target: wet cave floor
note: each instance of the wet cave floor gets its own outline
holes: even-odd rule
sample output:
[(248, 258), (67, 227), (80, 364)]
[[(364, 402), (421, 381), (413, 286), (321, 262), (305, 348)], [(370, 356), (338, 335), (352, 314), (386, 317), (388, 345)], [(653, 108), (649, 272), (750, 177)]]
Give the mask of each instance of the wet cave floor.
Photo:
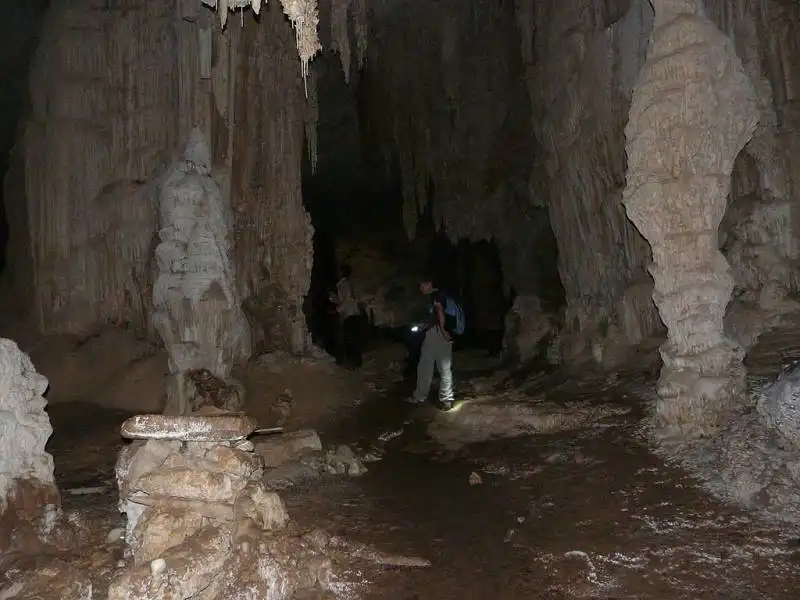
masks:
[[(432, 407), (414, 409), (403, 404), (390, 386), (321, 433), (323, 440), (372, 443), (394, 431), (396, 436), (384, 444), (385, 457), (361, 477), (324, 476), (281, 492), (293, 520), (301, 527), (320, 527), (389, 552), (428, 558), (433, 566), (413, 569), (384, 568), (369, 564), (337, 564), (333, 592), (341, 599), (468, 600), (592, 598), (643, 599), (795, 599), (800, 597), (800, 533), (787, 525), (773, 524), (711, 499), (688, 475), (653, 456), (638, 431), (643, 402), (635, 390), (654, 385), (652, 379), (635, 372), (618, 376), (610, 386), (602, 379), (576, 379), (557, 374), (505, 381), (497, 389), (532, 390), (551, 401), (618, 405), (628, 411), (577, 430), (488, 441), (448, 451), (425, 437), (424, 423), (437, 415)], [(75, 510), (104, 533), (123, 523), (115, 509), (113, 465), (120, 442), (116, 431), (125, 414), (74, 403), (50, 407), (55, 433), (50, 445), (66, 510)], [(491, 368), (461, 371), (464, 398)], [(374, 375), (386, 370), (373, 365)]]

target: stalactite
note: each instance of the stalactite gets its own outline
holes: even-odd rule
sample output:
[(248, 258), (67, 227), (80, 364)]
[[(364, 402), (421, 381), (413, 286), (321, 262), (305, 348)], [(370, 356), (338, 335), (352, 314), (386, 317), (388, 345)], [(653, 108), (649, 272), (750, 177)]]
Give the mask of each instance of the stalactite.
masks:
[[(380, 107), (369, 119), (383, 123), (375, 128), (390, 132), (383, 145), (394, 148), (391, 158), (396, 161), (402, 187), (404, 224), (409, 237), (415, 236), (419, 215), (430, 209), (435, 225), (453, 240), (464, 238), (475, 240), (494, 238), (527, 253), (533, 241), (525, 230), (530, 208), (528, 191), (532, 158), (526, 151), (530, 122), (526, 112), (527, 92), (519, 75), (522, 69), (513, 4), (505, 3), (502, 7), (471, 3), (467, 10), (456, 0), (408, 7), (403, 16), (387, 25), (376, 21), (372, 27), (383, 34), (371, 41), (368, 69), (380, 74), (373, 79), (374, 105)], [(525, 281), (515, 281), (514, 285), (523, 288)], [(480, 38), (480, 45), (466, 42)], [(496, 69), (498, 60), (504, 65)]]
[[(319, 20), (317, 0), (280, 0), (284, 13), (290, 20), (295, 30), (296, 44), (301, 63), (301, 73), (305, 80), (310, 62), (321, 49), (317, 31)], [(263, 0), (201, 0), (205, 5), (218, 10), (222, 28), (226, 25), (229, 11), (251, 7), (256, 15), (260, 13), (261, 5)]]
[(315, 172), (318, 164), (318, 127), (319, 119), (318, 86), (317, 76), (313, 69), (309, 71), (306, 81), (306, 95), (305, 116), (304, 120), (305, 126), (305, 133), (307, 150), (312, 172)]
[(355, 3), (353, 12), (356, 42), (357, 56), (359, 70), (363, 68), (366, 60), (369, 36), (369, 11), (368, 0), (355, 0)]
[(348, 25), (348, 19), (351, 0), (331, 0), (330, 32), (332, 43), (332, 49), (339, 53), (345, 82), (349, 84), (351, 69), (351, 49)]
[(648, 54), (635, 91), (626, 132), (629, 166), (623, 199), (627, 213), (652, 246), (653, 264), (650, 270), (655, 283), (654, 299), (669, 333), (661, 351), (664, 364), (659, 382), (655, 421), (660, 436), (681, 438), (710, 435), (726, 425), (745, 400), (745, 389), (742, 348), (723, 334), (723, 319), (733, 285), (728, 265), (718, 249), (717, 231), (726, 206), (734, 159), (754, 133), (759, 116), (756, 95), (730, 40), (711, 23), (695, 0), (653, 0), (655, 19)]

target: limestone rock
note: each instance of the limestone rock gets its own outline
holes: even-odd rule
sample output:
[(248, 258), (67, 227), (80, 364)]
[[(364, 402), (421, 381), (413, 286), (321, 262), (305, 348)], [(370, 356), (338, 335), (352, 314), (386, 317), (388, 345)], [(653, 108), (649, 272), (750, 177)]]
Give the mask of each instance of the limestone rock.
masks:
[[(723, 321), (734, 283), (729, 268), (717, 245), (717, 232), (725, 209), (734, 159), (754, 133), (758, 119), (756, 94), (731, 41), (708, 19), (700, 3), (654, 0), (655, 20), (646, 62), (640, 73), (626, 130), (628, 163), (627, 186), (622, 197), (629, 217), (653, 247), (654, 298), (668, 331), (668, 341), (660, 348), (663, 360), (656, 415), (660, 437), (695, 437), (713, 434), (741, 410), (744, 397), (743, 350), (724, 334)], [(725, 64), (725, 70), (710, 66)]]
[(162, 468), (149, 472), (130, 484), (132, 492), (142, 492), (149, 495), (169, 496), (181, 499), (228, 503), (232, 503), (236, 497), (243, 489), (244, 483), (226, 473), (190, 469), (190, 468), (173, 467), (171, 468)]
[(790, 369), (783, 371), (777, 379), (762, 390), (757, 406), (757, 410), (767, 427), (775, 430), (783, 436), (795, 450), (800, 451), (800, 363), (795, 363)]
[(301, 430), (254, 440), (255, 452), (262, 457), (267, 468), (273, 468), (294, 460), (306, 454), (322, 450), (322, 443), (316, 431), (312, 430)]
[(201, 527), (203, 516), (199, 514), (189, 512), (179, 513), (158, 508), (148, 511), (137, 524), (134, 538), (137, 543), (130, 548), (131, 552), (135, 558), (135, 563), (140, 564), (154, 560), (164, 555), (167, 550), (183, 543), (186, 539), (199, 531)]
[(800, 522), (800, 464), (796, 442), (797, 424), (785, 421), (798, 407), (794, 393), (797, 383), (797, 365), (793, 365), (776, 380), (754, 391), (758, 401), (755, 408), (744, 413), (713, 438), (696, 441), (686, 444), (671, 444), (662, 448), (702, 480), (713, 494), (722, 499), (780, 520), (796, 524)]
[(250, 519), (262, 531), (282, 529), (287, 523), (289, 518), (282, 500), (276, 493), (266, 490), (260, 481), (250, 482), (237, 498), (235, 508), (236, 517), (240, 519)]
[(121, 427), (121, 435), (126, 438), (133, 439), (178, 440), (185, 441), (210, 442), (219, 441), (234, 441), (246, 438), (257, 428), (257, 423), (253, 418), (242, 414), (220, 414), (216, 415), (194, 416), (140, 415), (129, 418)]
[(541, 300), (535, 296), (517, 296), (505, 319), (505, 332), (503, 342), (504, 352), (508, 358), (524, 362), (541, 355), (546, 349), (542, 344), (547, 342), (554, 329), (551, 315), (546, 314), (542, 308)]
[(182, 543), (169, 549), (162, 556), (164, 570), (152, 569), (150, 564), (145, 564), (128, 569), (112, 582), (109, 589), (108, 600), (129, 600), (133, 598), (144, 600), (158, 600), (169, 597), (187, 599), (195, 596), (208, 587), (227, 561), (231, 546), (231, 536), (227, 529), (217, 526), (208, 526), (188, 538)]
[(330, 473), (341, 475), (346, 474), (352, 476), (360, 476), (367, 472), (367, 468), (348, 445), (338, 445), (335, 449), (326, 451), (325, 462), (326, 468)]
[(8, 339), (0, 339), (0, 431), (0, 553), (16, 545), (26, 545), (50, 534), (55, 526), (60, 512), (60, 497), (54, 481), (52, 457), (44, 450), (52, 430), (45, 408), (46, 402), (42, 396), (48, 385), (46, 378), (37, 373), (29, 357), (20, 351), (16, 343)]
[(74, 568), (68, 561), (57, 559), (49, 561), (47, 565), (28, 572), (12, 584), (0, 590), (0, 599), (5, 600), (48, 600), (55, 597), (61, 600), (94, 600), (94, 587), (91, 580), (91, 574)]
[(210, 600), (229, 598), (229, 586), (265, 597), (287, 599), (296, 591), (329, 586), (331, 560), (285, 530), (289, 517), (282, 499), (262, 482), (263, 459), (246, 449), (232, 447), (226, 442), (183, 442), (150, 440), (134, 442), (123, 450), (117, 465), (121, 508), (128, 516), (126, 557), (132, 559), (111, 585), (108, 599), (153, 598), (192, 598)]
[(205, 368), (188, 372), (188, 379), (193, 383), (195, 390), (189, 394), (193, 397), (192, 411), (196, 411), (204, 406), (212, 406), (228, 412), (238, 412), (244, 408), (244, 388), (239, 382), (232, 380), (225, 381), (215, 376)]
[[(232, 243), (233, 214), (227, 198), (211, 175), (210, 152), (201, 132), (195, 128), (191, 135), (181, 162), (176, 163), (166, 175), (161, 185), (159, 244), (155, 249), (157, 273), (153, 289), (153, 325), (163, 340), (169, 354), (170, 370), (177, 380), (168, 388), (168, 405), (179, 414), (186, 414), (196, 407), (185, 380), (189, 372), (205, 369), (218, 378), (226, 378), (236, 361), (246, 359), (251, 351), (250, 328), (242, 309), (236, 279)], [(195, 373), (194, 386), (198, 385), (198, 377)]]

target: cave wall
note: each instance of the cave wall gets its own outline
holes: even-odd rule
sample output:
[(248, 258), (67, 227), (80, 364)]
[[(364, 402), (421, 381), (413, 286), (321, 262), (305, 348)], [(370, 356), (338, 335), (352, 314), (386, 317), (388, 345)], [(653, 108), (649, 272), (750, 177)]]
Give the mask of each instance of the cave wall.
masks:
[(709, 18), (732, 39), (736, 52), (753, 84), (758, 104), (759, 122), (755, 132), (734, 163), (728, 206), (720, 231), (720, 245), (730, 265), (734, 283), (733, 299), (726, 316), (726, 330), (747, 350), (765, 330), (785, 325), (787, 316), (800, 311), (800, 304), (793, 298), (800, 290), (795, 264), (800, 255), (797, 233), (798, 211), (794, 208), (800, 163), (796, 160), (800, 130), (797, 83), (800, 79), (800, 41), (796, 34), (800, 25), (800, 5), (772, 0), (737, 0), (733, 2), (706, 0), (705, 7)]
[[(379, 72), (373, 92), (374, 119), (391, 134), (382, 142), (399, 164), (404, 187), (405, 215), (409, 234), (413, 234), (417, 218), (431, 201), (435, 220), (452, 239), (494, 239), (499, 246), (506, 284), (522, 295), (567, 296), (561, 350), (566, 360), (588, 351), (594, 338), (613, 337), (609, 346), (638, 343), (661, 325), (651, 298), (652, 283), (646, 269), (650, 247), (626, 217), (620, 200), (625, 176), (624, 129), (633, 85), (644, 55), (651, 12), (647, 1), (610, 3), (584, 0), (569, 3), (520, 1), (476, 3), (466, 12), (461, 2), (440, 2), (417, 15), (414, 5), (407, 5), (402, 15), (382, 15), (386, 26), (376, 26), (367, 68)], [(563, 289), (555, 293), (542, 288), (540, 265), (556, 256)], [(545, 256), (549, 227), (554, 231), (558, 249)], [(410, 55), (416, 60), (404, 62), (397, 57)], [(436, 192), (431, 200), (428, 182)]]
[(17, 162), (7, 181), (14, 182), (24, 170), (25, 187), (5, 193), (13, 232), (10, 256), (18, 273), (28, 247), (32, 258), (32, 283), (17, 276), (17, 290), (32, 289), (32, 304), (43, 332), (83, 332), (101, 323), (126, 323), (151, 334), (152, 267), (149, 262), (156, 232), (155, 205), (160, 176), (186, 142), (193, 127), (199, 127), (210, 140), (214, 166), (235, 211), (235, 254), (242, 296), (249, 299), (271, 344), (302, 352), (308, 341), (301, 305), (310, 280), (312, 229), (299, 195), (305, 97), (293, 30), (278, 5), (265, 7), (257, 21), (249, 12), (222, 32), (213, 12), (195, 1), (146, 3), (130, 0), (112, 2), (52, 0), (30, 76), (31, 114), (20, 142), (24, 159)]
[(563, 2), (519, 2), (520, 28), (531, 23), (535, 33), (526, 68), (532, 107), (532, 127), (544, 169), (535, 182), (546, 197), (559, 252), (559, 270), (567, 299), (563, 353), (567, 359), (586, 350), (587, 342), (597, 343), (610, 336), (615, 343), (635, 344), (659, 328), (658, 316), (651, 299), (652, 283), (646, 271), (650, 257), (648, 244), (627, 217), (621, 202), (626, 166), (623, 129), (628, 117), (632, 88), (645, 54), (652, 13), (648, 0), (578, 0)]
[[(506, 281), (521, 293), (542, 294), (532, 275), (543, 261), (536, 251), (543, 225), (552, 227), (557, 243), (558, 268), (566, 299), (559, 350), (566, 361), (599, 348), (609, 362), (608, 349), (623, 349), (665, 331), (652, 297), (651, 248), (627, 216), (621, 199), (626, 180), (625, 125), (628, 121), (632, 94), (646, 56), (654, 12), (649, 0), (574, 0), (570, 2), (515, 0), (473, 4), (467, 12), (460, 3), (444, 1), (421, 10), (414, 4), (405, 4), (402, 13), (380, 13), (368, 62), (371, 78), (372, 134), (384, 149), (387, 162), (397, 162), (403, 182), (406, 226), (411, 236), (429, 201), (437, 224), (452, 238), (494, 238), (500, 249)], [(736, 50), (760, 95), (760, 127), (743, 152), (754, 158), (756, 175), (734, 172), (734, 181), (757, 188), (758, 203), (736, 208), (731, 228), (733, 274), (753, 314), (745, 314), (749, 340), (777, 322), (774, 318), (797, 310), (791, 295), (796, 293), (797, 219), (791, 187), (797, 168), (789, 158), (797, 147), (794, 98), (797, 5), (779, 0), (708, 0), (704, 4), (711, 20), (734, 40)], [(546, 223), (537, 217), (543, 206), (550, 214)], [(373, 131), (378, 129), (390, 132), (383, 137)]]

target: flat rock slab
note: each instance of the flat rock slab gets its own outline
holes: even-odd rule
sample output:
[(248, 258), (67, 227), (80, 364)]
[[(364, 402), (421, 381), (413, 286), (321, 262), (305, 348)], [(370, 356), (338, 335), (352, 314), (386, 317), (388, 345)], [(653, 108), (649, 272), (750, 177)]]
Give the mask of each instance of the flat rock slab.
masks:
[(284, 433), (264, 438), (253, 438), (254, 452), (263, 458), (265, 467), (274, 468), (313, 452), (322, 451), (322, 443), (316, 431), (310, 429)]
[(150, 414), (133, 416), (125, 421), (121, 428), (121, 435), (128, 439), (145, 439), (168, 440), (203, 442), (215, 442), (234, 441), (244, 439), (254, 432), (258, 427), (257, 422), (253, 418), (243, 414), (226, 414), (195, 416), (173, 416)]

